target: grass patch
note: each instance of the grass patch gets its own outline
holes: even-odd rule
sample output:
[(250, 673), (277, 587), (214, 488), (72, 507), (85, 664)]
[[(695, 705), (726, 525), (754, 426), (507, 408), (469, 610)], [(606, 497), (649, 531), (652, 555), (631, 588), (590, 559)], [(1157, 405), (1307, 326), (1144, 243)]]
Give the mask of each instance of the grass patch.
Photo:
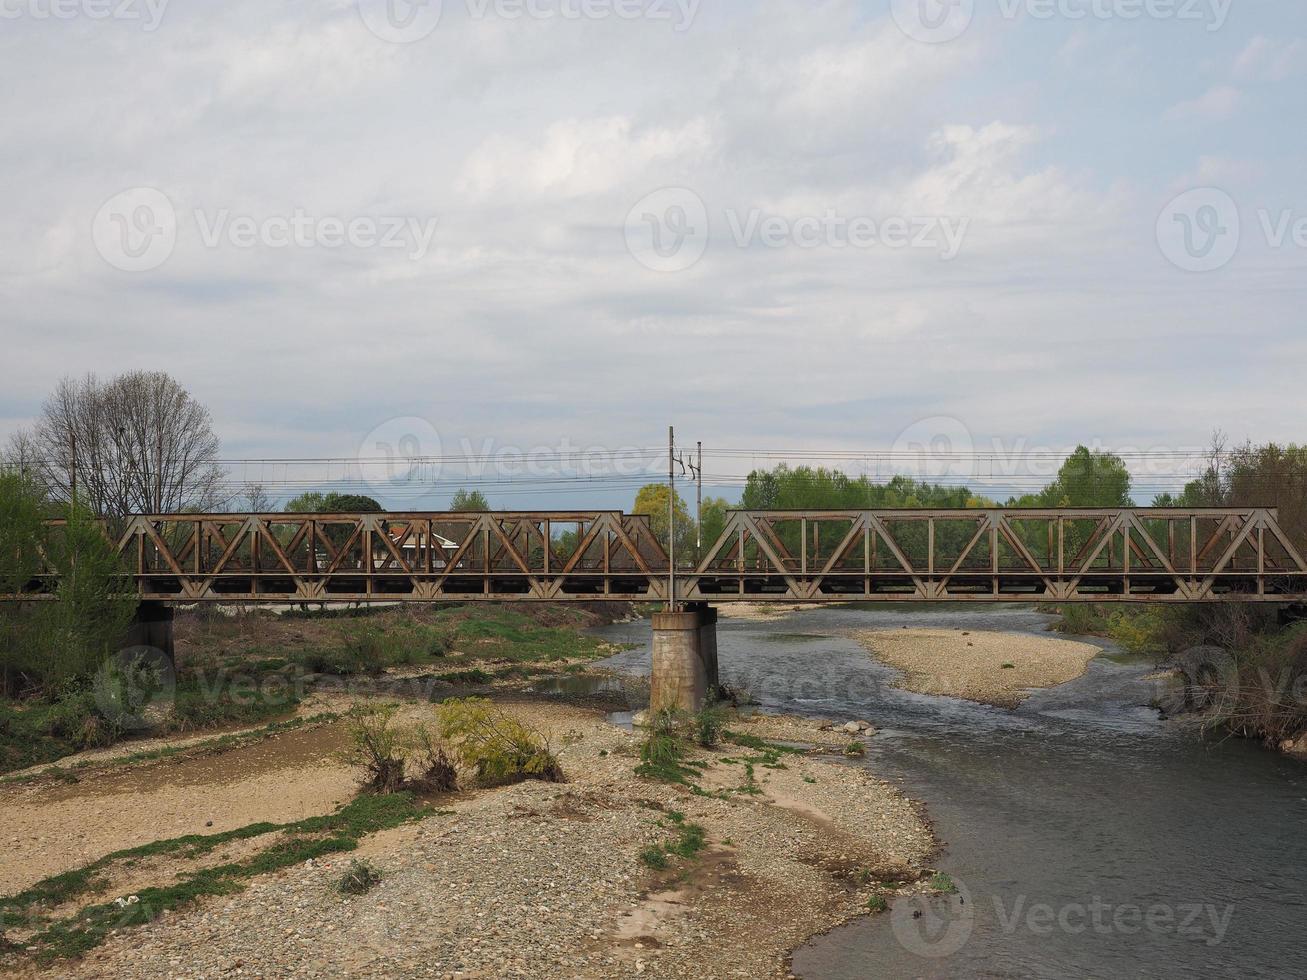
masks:
[(639, 856), (642, 863), (654, 870), (665, 870), (670, 864), (666, 853), (662, 846), (656, 845), (651, 845), (640, 852)]
[(675, 814), (680, 818), (672, 820), (678, 832), (674, 839), (661, 845), (651, 845), (640, 852), (639, 859), (647, 867), (653, 870), (664, 870), (669, 867), (672, 858), (691, 860), (707, 847), (706, 830), (699, 824), (685, 822), (684, 814)]
[(940, 872), (936, 872), (929, 881), (929, 887), (937, 892), (945, 894), (952, 894), (956, 892), (957, 888), (951, 876), (946, 873)]
[(90, 688), (74, 688), (55, 700), (35, 700), (20, 702), (0, 698), (0, 772), (10, 772), (56, 761), (86, 749), (110, 746), (130, 735), (157, 737), (232, 724), (255, 724), (288, 714), (300, 701), (286, 686), (274, 690), (257, 686), (239, 687), (220, 682), (211, 686), (200, 679), (183, 677), (178, 684), (170, 707), (147, 731), (127, 733), (107, 721)]
[[(0, 899), (0, 917), (26, 928), (45, 926), (24, 943), (42, 963), (80, 955), (98, 945), (111, 931), (151, 922), (165, 911), (181, 908), (206, 895), (228, 894), (242, 890), (247, 879), (330, 854), (353, 851), (364, 836), (420, 819), (429, 813), (409, 794), (361, 797), (334, 813), (287, 824), (261, 823), (214, 835), (194, 835), (156, 842), (111, 854), (84, 867), (45, 880), (12, 897)], [(103, 888), (110, 867), (153, 855), (174, 854), (187, 858), (202, 856), (227, 842), (281, 832), (284, 838), (247, 859), (183, 874), (175, 884), (138, 890), (136, 903), (108, 902), (86, 906), (66, 920), (50, 923), (44, 915), (49, 909)]]
[(807, 750), (770, 742), (749, 734), (727, 730), (722, 733), (725, 742), (764, 753), (805, 755)]
[(369, 861), (355, 859), (337, 884), (337, 891), (347, 896), (358, 896), (366, 894), (382, 882), (383, 877), (381, 871)]
[(887, 910), (888, 906), (888, 902), (884, 896), (877, 894), (869, 897), (866, 902), (866, 906), (869, 912), (875, 914), (881, 913)]

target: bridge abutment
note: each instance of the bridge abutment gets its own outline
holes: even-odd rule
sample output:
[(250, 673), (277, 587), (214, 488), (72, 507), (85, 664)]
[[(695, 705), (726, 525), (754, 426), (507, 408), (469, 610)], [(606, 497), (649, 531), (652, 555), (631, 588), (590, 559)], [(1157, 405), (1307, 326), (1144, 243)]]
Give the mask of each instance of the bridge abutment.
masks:
[(718, 685), (717, 645), (716, 638), (717, 611), (702, 605), (679, 612), (656, 613), (653, 617), (653, 650), (651, 680), (651, 709), (655, 711), (666, 708), (697, 712), (703, 708)]
[(129, 626), (126, 641), (128, 647), (147, 646), (160, 650), (175, 664), (174, 626), (174, 609), (170, 605), (160, 602), (144, 601), (139, 604), (133, 620)]

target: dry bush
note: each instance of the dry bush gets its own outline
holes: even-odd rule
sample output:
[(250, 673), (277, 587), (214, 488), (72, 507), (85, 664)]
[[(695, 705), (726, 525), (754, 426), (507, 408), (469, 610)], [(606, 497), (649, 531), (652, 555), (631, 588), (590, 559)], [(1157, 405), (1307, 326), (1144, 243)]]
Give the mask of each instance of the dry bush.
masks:
[(398, 708), (393, 705), (378, 706), (355, 706), (349, 714), (348, 731), (351, 745), (344, 753), (345, 762), (365, 770), (361, 781), (364, 791), (382, 794), (400, 792), (405, 786), (405, 759), (402, 736), (393, 721)]
[(425, 724), (403, 728), (395, 723), (398, 705), (354, 706), (350, 713), (348, 723), (350, 745), (343, 754), (344, 761), (363, 770), (361, 784), (365, 792), (386, 794), (409, 790), (428, 792), (447, 792), (457, 788), (457, 769), (450, 749)]
[(499, 785), (530, 780), (553, 782), (566, 781), (561, 766), (548, 738), (540, 731), (507, 714), (486, 699), (449, 700), (436, 708), (440, 737), (452, 744), (461, 763), (476, 774), (479, 781), (486, 785)]

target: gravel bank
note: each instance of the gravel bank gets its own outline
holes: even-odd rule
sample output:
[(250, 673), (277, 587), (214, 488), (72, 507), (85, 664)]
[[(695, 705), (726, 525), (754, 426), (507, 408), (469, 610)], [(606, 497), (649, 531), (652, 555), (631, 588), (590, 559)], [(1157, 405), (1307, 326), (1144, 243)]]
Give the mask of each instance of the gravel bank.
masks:
[[(555, 705), (511, 705), (510, 709), (567, 742), (561, 758), (571, 782), (562, 786), (532, 783), (452, 797), (430, 819), (367, 839), (359, 852), (384, 870), (383, 884), (365, 896), (346, 899), (333, 889), (348, 859), (299, 866), (259, 878), (243, 893), (209, 899), (143, 927), (122, 932), (86, 957), (30, 975), (88, 978), (331, 977), (785, 977), (792, 948), (857, 913), (871, 891), (867, 871), (878, 880), (915, 880), (935, 844), (915, 805), (864, 770), (811, 756), (785, 755), (782, 768), (754, 767), (758, 794), (727, 792), (724, 799), (693, 794), (685, 787), (640, 781), (635, 775), (637, 737), (609, 725), (598, 714)], [(674, 858), (666, 871), (651, 871), (638, 859), (641, 849), (674, 839), (673, 810), (706, 828), (708, 848), (693, 859)], [(706, 751), (705, 788), (736, 789), (745, 783), (744, 748)], [(757, 724), (760, 737), (831, 743), (816, 722), (770, 718)]]
[(1081, 676), (1100, 649), (1092, 644), (1043, 636), (1001, 632), (925, 629), (861, 631), (854, 634), (877, 659), (905, 673), (898, 686), (918, 693), (956, 697), (1003, 707), (1016, 707), (1032, 690), (1060, 685)]

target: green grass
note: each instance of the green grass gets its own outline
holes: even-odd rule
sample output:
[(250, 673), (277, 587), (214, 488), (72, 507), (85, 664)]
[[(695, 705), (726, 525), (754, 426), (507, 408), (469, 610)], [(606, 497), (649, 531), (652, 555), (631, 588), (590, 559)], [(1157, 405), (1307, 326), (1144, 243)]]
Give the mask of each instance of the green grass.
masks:
[(644, 865), (654, 870), (664, 870), (669, 867), (671, 858), (691, 860), (707, 847), (706, 831), (701, 825), (694, 823), (686, 823), (684, 815), (673, 812), (668, 815), (678, 830), (677, 837), (665, 844), (648, 846), (640, 852), (639, 858)]
[(691, 823), (681, 826), (678, 839), (667, 847), (670, 853), (685, 859), (691, 859), (706, 847), (706, 830), (698, 824)]
[[(251, 731), (233, 733), (187, 745), (169, 746), (127, 754), (96, 765), (96, 771), (135, 765), (172, 758), (181, 755), (189, 756), (222, 753), (278, 735), (305, 727), (337, 720), (338, 714), (327, 712), (304, 718), (297, 718), (272, 723)], [(90, 767), (91, 763), (85, 760), (66, 767), (52, 767), (27, 774), (0, 778), (0, 784), (13, 783), (30, 783), (45, 778), (78, 782), (77, 773)]]
[[(37, 700), (20, 703), (0, 698), (0, 774), (56, 761), (89, 748), (109, 746), (123, 737), (103, 722), (90, 690), (76, 690), (55, 701)], [(149, 730), (138, 734), (157, 737), (232, 724), (255, 724), (290, 713), (300, 701), (290, 690), (207, 687), (194, 678), (182, 678), (175, 692), (171, 711)]]
[(870, 896), (867, 900), (866, 905), (869, 912), (874, 914), (884, 912), (888, 907), (888, 902), (884, 896), (878, 894)]
[[(409, 794), (361, 797), (336, 812), (288, 824), (260, 823), (214, 835), (193, 835), (156, 842), (111, 854), (83, 867), (49, 878), (14, 896), (0, 900), (0, 918), (26, 928), (45, 926), (24, 944), (43, 962), (80, 955), (97, 946), (110, 931), (150, 922), (166, 911), (181, 908), (204, 896), (228, 894), (242, 890), (247, 879), (330, 854), (355, 850), (362, 837), (420, 819), (430, 814)], [(174, 854), (187, 859), (202, 856), (231, 841), (257, 837), (280, 832), (284, 838), (245, 860), (181, 874), (180, 880), (168, 886), (138, 889), (138, 903), (123, 906), (110, 902), (88, 905), (66, 920), (50, 923), (45, 916), (49, 909), (102, 889), (108, 881), (104, 873), (117, 864), (129, 864), (144, 857)]]
[(670, 864), (666, 853), (662, 846), (656, 845), (651, 845), (640, 852), (639, 856), (642, 863), (654, 870), (665, 870)]
[(938, 892), (947, 894), (951, 894), (957, 891), (956, 885), (949, 874), (941, 872), (936, 872), (929, 881), (929, 887)]
[(727, 730), (722, 733), (722, 738), (731, 744), (761, 752), (773, 754), (791, 754), (800, 755), (805, 754), (806, 750), (769, 742), (752, 735)]

